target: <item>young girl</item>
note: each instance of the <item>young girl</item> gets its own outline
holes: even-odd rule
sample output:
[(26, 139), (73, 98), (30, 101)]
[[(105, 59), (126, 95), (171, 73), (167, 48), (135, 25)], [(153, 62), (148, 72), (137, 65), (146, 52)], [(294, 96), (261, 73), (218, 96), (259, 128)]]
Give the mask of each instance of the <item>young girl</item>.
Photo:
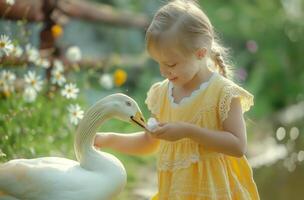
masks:
[(153, 116), (160, 122), (159, 126), (151, 132), (142, 132), (126, 135), (115, 133), (106, 133), (98, 134), (95, 141), (95, 145), (101, 147), (109, 147), (128, 154), (144, 154), (158, 150), (157, 168), (158, 174), (158, 193), (151, 199), (156, 200), (252, 200), (260, 199), (252, 175), (252, 171), (244, 154), (246, 150), (246, 130), (243, 115), (253, 104), (253, 95), (226, 78), (229, 73), (228, 67), (224, 59), (226, 54), (225, 49), (219, 45), (215, 38), (214, 30), (207, 16), (196, 4), (188, 0), (176, 0), (168, 3), (157, 12), (147, 31), (146, 39), (147, 49), (152, 58), (159, 63), (160, 71), (165, 80), (154, 84), (150, 89), (147, 96), (146, 103)]

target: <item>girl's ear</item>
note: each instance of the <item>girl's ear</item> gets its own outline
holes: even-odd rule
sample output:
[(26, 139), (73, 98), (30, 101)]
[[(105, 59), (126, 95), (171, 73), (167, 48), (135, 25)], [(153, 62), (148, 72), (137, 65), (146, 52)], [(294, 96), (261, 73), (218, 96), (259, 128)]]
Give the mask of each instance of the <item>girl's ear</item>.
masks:
[(207, 52), (207, 49), (205, 48), (201, 48), (197, 50), (196, 50), (195, 54), (196, 58), (200, 60), (204, 58)]

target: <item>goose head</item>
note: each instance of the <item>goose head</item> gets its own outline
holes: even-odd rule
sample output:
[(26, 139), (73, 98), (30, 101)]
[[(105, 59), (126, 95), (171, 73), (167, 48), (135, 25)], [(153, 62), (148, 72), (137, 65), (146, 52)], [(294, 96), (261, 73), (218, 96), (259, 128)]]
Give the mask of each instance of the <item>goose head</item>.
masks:
[(132, 123), (137, 125), (145, 129), (146, 129), (145, 120), (141, 111), (138, 105), (135, 101), (135, 100), (126, 95), (125, 95), (121, 93), (117, 93), (108, 96), (103, 99), (107, 102), (108, 102), (108, 106), (112, 107), (111, 108), (111, 117), (124, 121)]
[(124, 94), (120, 93), (116, 93), (105, 97), (100, 100), (88, 109), (83, 118), (80, 122), (77, 131), (74, 144), (74, 147), (77, 159), (80, 161), (82, 167), (89, 168), (87, 162), (88, 155), (92, 155), (95, 150), (92, 148), (97, 128), (105, 121), (109, 119), (114, 118), (137, 125), (147, 130), (144, 118), (140, 109), (137, 103), (130, 97)]

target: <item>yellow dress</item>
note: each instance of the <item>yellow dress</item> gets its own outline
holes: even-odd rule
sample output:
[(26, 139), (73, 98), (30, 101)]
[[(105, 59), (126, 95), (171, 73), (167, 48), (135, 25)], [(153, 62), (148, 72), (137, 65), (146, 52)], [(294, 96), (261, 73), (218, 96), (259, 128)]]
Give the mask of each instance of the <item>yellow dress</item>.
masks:
[[(245, 156), (239, 158), (208, 150), (191, 139), (186, 138), (173, 142), (161, 140), (157, 154), (158, 192), (151, 200), (255, 200), (259, 199), (257, 188), (252, 175), (252, 171)], [(200, 88), (193, 92), (190, 97), (185, 97), (179, 104), (175, 104), (172, 98), (172, 85), (167, 79), (161, 82), (155, 83), (150, 89), (147, 94), (147, 98), (145, 102), (152, 114), (156, 116), (160, 122), (167, 122), (182, 121), (191, 123), (201, 127), (204, 127), (215, 130), (223, 130), (222, 123), (227, 117), (232, 98), (240, 98), (243, 112), (247, 111), (253, 104), (253, 96), (245, 90), (231, 81), (214, 72), (214, 74), (208, 82), (203, 83)]]

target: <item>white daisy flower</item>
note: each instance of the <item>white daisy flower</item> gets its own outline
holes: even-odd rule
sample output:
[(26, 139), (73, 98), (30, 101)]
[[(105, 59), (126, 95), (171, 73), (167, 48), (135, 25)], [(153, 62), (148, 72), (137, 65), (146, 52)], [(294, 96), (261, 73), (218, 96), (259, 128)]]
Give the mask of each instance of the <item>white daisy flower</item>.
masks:
[(114, 84), (113, 83), (113, 77), (109, 74), (104, 74), (100, 77), (99, 81), (100, 85), (106, 89), (108, 90), (112, 89)]
[(4, 80), (6, 83), (11, 84), (15, 81), (16, 77), (17, 76), (13, 73), (7, 70), (3, 70), (0, 75), (0, 79)]
[(53, 68), (54, 66), (53, 70), (57, 71), (62, 72), (64, 71), (64, 67), (63, 63), (59, 60), (54, 60), (53, 66), (54, 64)]
[(66, 55), (67, 59), (71, 62), (77, 62), (81, 60), (82, 56), (82, 54), (80, 48), (76, 46), (73, 46), (69, 47), (66, 53)]
[(6, 83), (4, 80), (0, 79), (0, 91), (6, 93), (7, 92), (14, 91), (14, 88)]
[(0, 75), (0, 91), (5, 92), (13, 92), (15, 90), (14, 86), (14, 82), (16, 78), (16, 75), (13, 73), (9, 71), (5, 70), (3, 70)]
[(4, 91), (4, 90), (7, 86), (7, 85), (4, 80), (0, 78), (0, 91)]
[(23, 94), (23, 98), (26, 102), (30, 103), (35, 101), (37, 97), (37, 93), (35, 89), (31, 87), (26, 87)]
[(23, 49), (18, 45), (14, 45), (12, 52), (12, 54), (13, 56), (18, 58), (22, 56), (23, 52)]
[(53, 70), (52, 68), (52, 73), (51, 71), (52, 76), (51, 80), (52, 84), (59, 84), (57, 85), (62, 86), (66, 81), (64, 74), (60, 71), (59, 71), (54, 68)]
[(31, 87), (37, 92), (39, 92), (42, 88), (43, 81), (41, 80), (40, 76), (36, 75), (36, 73), (32, 71), (29, 71), (28, 73), (24, 75), (24, 79), (26, 83), (27, 87)]
[(0, 82), (0, 91), (7, 97), (11, 95), (11, 93), (15, 91), (14, 85), (9, 85), (5, 83), (4, 84)]
[(37, 58), (39, 59), (35, 61), (35, 65), (40, 66), (46, 69), (50, 67), (50, 63), (47, 59), (41, 58)]
[(83, 117), (84, 111), (82, 110), (81, 109), (79, 105), (77, 104), (73, 104), (75, 105), (70, 105), (68, 108), (70, 118), (70, 122), (75, 125), (77, 125), (80, 119), (81, 120)]
[(13, 5), (15, 4), (15, 0), (6, 0), (6, 3), (12, 6)]
[(40, 56), (39, 51), (34, 47), (29, 44), (27, 44), (25, 50), (26, 48), (26, 53), (28, 57), (28, 60), (34, 63), (36, 63), (34, 62), (40, 58)]
[(66, 84), (62, 90), (61, 91), (62, 96), (66, 97), (67, 99), (71, 99), (69, 98), (73, 99), (77, 98), (77, 94), (79, 91), (79, 90), (76, 86), (75, 84), (71, 83), (70, 84)]
[(13, 51), (13, 47), (14, 47), (11, 41), (8, 36), (4, 35), (1, 35), (0, 38), (0, 57), (3, 57), (3, 55), (8, 56), (9, 56), (9, 54)]

